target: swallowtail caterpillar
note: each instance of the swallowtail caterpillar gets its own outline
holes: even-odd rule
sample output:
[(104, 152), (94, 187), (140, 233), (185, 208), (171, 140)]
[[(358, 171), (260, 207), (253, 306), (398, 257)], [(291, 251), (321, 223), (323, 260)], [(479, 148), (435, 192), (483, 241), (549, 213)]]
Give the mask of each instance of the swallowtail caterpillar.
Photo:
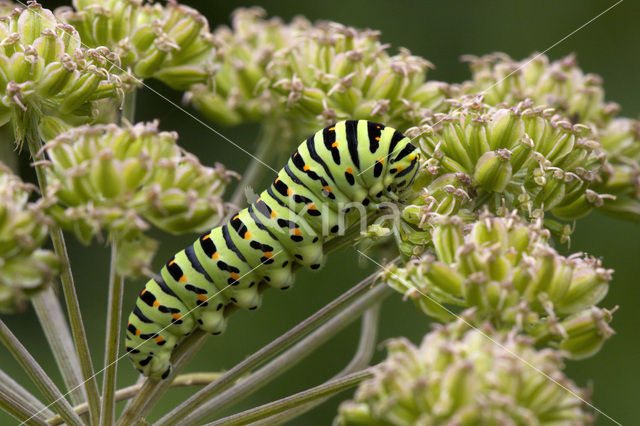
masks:
[(266, 285), (285, 290), (292, 285), (294, 263), (313, 269), (319, 269), (324, 260), (323, 243), (340, 233), (361, 215), (345, 205), (363, 206), (366, 211), (378, 210), (381, 203), (397, 201), (400, 193), (410, 185), (417, 174), (419, 154), (415, 146), (399, 131), (374, 122), (349, 120), (340, 122), (319, 131), (301, 143), (271, 185), (248, 207), (242, 210), (227, 222), (204, 234), (191, 245), (170, 259), (155, 278), (149, 280), (137, 300), (127, 326), (126, 348), (137, 369), (144, 375), (157, 379), (165, 379), (171, 372), (170, 356), (180, 340), (198, 327), (212, 334), (221, 334), (226, 327), (225, 306), (230, 305), (252, 310), (259, 307), (261, 300), (260, 287)]

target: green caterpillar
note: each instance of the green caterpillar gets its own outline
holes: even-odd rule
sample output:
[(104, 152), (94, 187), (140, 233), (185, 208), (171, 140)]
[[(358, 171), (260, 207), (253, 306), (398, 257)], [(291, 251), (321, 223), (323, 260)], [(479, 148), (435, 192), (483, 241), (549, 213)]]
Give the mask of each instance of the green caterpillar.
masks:
[(350, 120), (339, 122), (316, 133), (301, 144), (269, 188), (253, 203), (224, 224), (204, 234), (190, 246), (176, 254), (162, 269), (160, 275), (149, 281), (137, 300), (127, 326), (126, 349), (138, 370), (145, 376), (165, 379), (171, 372), (170, 355), (181, 339), (198, 327), (212, 334), (221, 334), (226, 327), (225, 307), (231, 304), (250, 310), (258, 308), (261, 301), (260, 287), (266, 285), (285, 290), (293, 283), (293, 267), (295, 263), (317, 270), (324, 261), (323, 242), (339, 234), (358, 219), (360, 208), (368, 211), (380, 209), (383, 202), (397, 201), (399, 194), (411, 184), (418, 170), (419, 152), (402, 133), (378, 123)]

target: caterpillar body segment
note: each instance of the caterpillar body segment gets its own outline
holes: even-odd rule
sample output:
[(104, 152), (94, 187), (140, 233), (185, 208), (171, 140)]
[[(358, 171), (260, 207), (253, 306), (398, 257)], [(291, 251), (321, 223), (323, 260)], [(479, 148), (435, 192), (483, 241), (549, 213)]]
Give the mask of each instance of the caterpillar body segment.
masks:
[(226, 328), (225, 308), (231, 304), (246, 309), (257, 309), (261, 302), (261, 286), (267, 285), (282, 289), (288, 289), (294, 281), (293, 268), (296, 263), (314, 270), (320, 268), (324, 262), (323, 243), (341, 232), (364, 213), (381, 208), (379, 203), (398, 200), (398, 196), (411, 184), (417, 172), (419, 155), (416, 149), (402, 133), (378, 123), (350, 120), (339, 122), (318, 132), (301, 143), (269, 187), (261, 193), (259, 198), (225, 223), (200, 236), (192, 245), (181, 251), (166, 263), (158, 276), (148, 282), (138, 298), (126, 329), (126, 348), (137, 369), (144, 375), (157, 379), (165, 379), (171, 372), (170, 355), (181, 339), (198, 327), (212, 334), (221, 334)]

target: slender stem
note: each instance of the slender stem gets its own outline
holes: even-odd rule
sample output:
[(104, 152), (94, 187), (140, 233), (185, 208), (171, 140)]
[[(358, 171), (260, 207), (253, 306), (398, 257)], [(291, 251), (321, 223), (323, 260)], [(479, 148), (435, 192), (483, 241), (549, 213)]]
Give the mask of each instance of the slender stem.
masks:
[(138, 89), (134, 87), (130, 92), (126, 93), (124, 98), (124, 102), (121, 114), (120, 119), (121, 124), (123, 124), (123, 120), (127, 120), (129, 123), (133, 124), (135, 119), (135, 111), (136, 107), (137, 93)]
[(48, 288), (34, 295), (31, 300), (43, 331), (55, 358), (65, 384), (66, 388), (70, 390), (70, 396), (73, 404), (79, 404), (86, 401), (86, 395), (82, 386), (82, 377), (80, 369), (80, 365), (73, 340), (62, 307), (56, 294), (53, 288)]
[[(68, 424), (81, 426), (83, 422), (73, 410), (71, 406), (43, 369), (36, 361), (29, 352), (20, 342), (5, 324), (4, 322), (0, 320), (0, 341), (5, 345), (12, 355), (21, 366), (23, 370), (27, 373), (34, 383), (47, 399), (49, 402)], [(34, 416), (41, 413), (35, 412)]]
[[(238, 209), (242, 208), (245, 195), (245, 189), (250, 186), (255, 185), (269, 168), (264, 163), (268, 164), (270, 160), (277, 151), (274, 146), (278, 140), (278, 135), (277, 126), (267, 123), (262, 125), (261, 135), (257, 144), (255, 155), (252, 159), (249, 165), (243, 174), (242, 179), (237, 185), (231, 198), (231, 204), (235, 205)], [(235, 210), (234, 212), (230, 214), (235, 214)]]
[(118, 352), (120, 343), (120, 334), (122, 323), (122, 304), (124, 289), (124, 277), (117, 273), (118, 242), (114, 239), (111, 243), (111, 253), (109, 287), (108, 311), (106, 328), (105, 359), (105, 363), (103, 381), (100, 425), (111, 425), (115, 416), (115, 394), (116, 388)]
[(46, 425), (46, 421), (38, 414), (36, 414), (27, 407), (12, 393), (7, 388), (0, 386), (0, 408), (21, 422), (30, 425)]
[[(332, 378), (338, 378), (366, 368), (369, 364), (374, 353), (377, 339), (378, 324), (380, 308), (380, 302), (378, 304), (366, 311), (362, 317), (362, 326), (357, 350), (348, 365)], [(256, 422), (253, 426), (280, 424), (296, 417), (308, 411), (325, 402), (328, 398), (321, 398), (292, 408)]]
[(42, 417), (52, 416), (53, 412), (46, 407), (43, 403), (3, 371), (0, 369), (0, 391), (4, 395), (9, 395), (14, 400), (20, 403), (20, 405), (24, 407), (31, 413), (41, 412)]
[(165, 380), (159, 381), (146, 378), (140, 383), (140, 390), (135, 397), (130, 402), (121, 415), (118, 421), (117, 425), (133, 425), (140, 419), (145, 417), (161, 397), (171, 386), (173, 378), (190, 360), (199, 350), (208, 335), (200, 329), (196, 329), (195, 331), (185, 338), (172, 354), (171, 361), (173, 366), (171, 376)]
[[(75, 287), (70, 263), (62, 230), (57, 225), (50, 225), (50, 236), (53, 243), (55, 253), (60, 259), (62, 264), (60, 277), (71, 327), (74, 342), (75, 342), (90, 410), (90, 416), (92, 424), (96, 424), (99, 420), (99, 413), (100, 399), (84, 325)], [(39, 152), (42, 146), (37, 127), (36, 117), (32, 117), (28, 121), (26, 136), (28, 147), (33, 160), (38, 162), (36, 167), (36, 173), (41, 190), (45, 194), (46, 181), (43, 162), (42, 164), (43, 154)]]
[(198, 424), (208, 417), (225, 409), (241, 400), (259, 389), (299, 362), (361, 315), (363, 311), (387, 297), (392, 292), (386, 285), (382, 284), (374, 287), (345, 309), (335, 315), (328, 321), (307, 337), (279, 356), (231, 388), (216, 396), (211, 392), (206, 392), (207, 388), (215, 387), (215, 382), (195, 394), (185, 402), (157, 422), (156, 426), (180, 423), (189, 424)]
[[(177, 376), (171, 384), (170, 387), (174, 388), (179, 387), (198, 386), (210, 383), (220, 377), (221, 373), (209, 372), (202, 372), (198, 373), (190, 373)], [(138, 383), (133, 385), (120, 389), (115, 392), (115, 402), (121, 402), (132, 398), (139, 393), (144, 383)], [(58, 415), (51, 414), (47, 420), (47, 424), (51, 426), (59, 425), (64, 423), (64, 420)], [(88, 412), (88, 405), (85, 403), (72, 407), (76, 413), (81, 414)]]
[(257, 421), (289, 409), (302, 405), (320, 398), (324, 398), (342, 391), (354, 386), (367, 379), (371, 378), (373, 374), (370, 369), (362, 370), (339, 378), (334, 379), (310, 389), (298, 393), (293, 395), (258, 407), (230, 416), (208, 424), (208, 426), (221, 425), (231, 426), (244, 425)]

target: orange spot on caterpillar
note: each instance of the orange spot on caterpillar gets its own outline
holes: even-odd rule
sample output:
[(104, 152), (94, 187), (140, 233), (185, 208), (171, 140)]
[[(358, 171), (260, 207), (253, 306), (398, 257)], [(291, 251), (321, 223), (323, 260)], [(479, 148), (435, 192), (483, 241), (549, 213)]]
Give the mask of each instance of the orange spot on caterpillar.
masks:
[(208, 234), (202, 238), (204, 239), (202, 240), (206, 240), (209, 239), (211, 235), (209, 234)]
[(381, 156), (378, 160), (378, 161), (380, 164), (384, 164), (384, 158), (382, 157)]
[(171, 260), (169, 263), (169, 266), (173, 266), (171, 265), (175, 264), (175, 260)]
[(235, 215), (232, 220), (237, 220), (239, 217), (239, 215)]
[(377, 129), (379, 129), (382, 127), (378, 125), (377, 127), (376, 125)]
[(268, 258), (269, 258), (273, 257), (273, 253), (271, 252), (264, 252), (264, 256)]
[(335, 131), (335, 127), (331, 127), (327, 130), (331, 131)]
[(184, 274), (180, 277), (179, 282), (183, 283), (187, 281), (187, 279), (186, 274), (185, 276)]
[(178, 313), (173, 313), (172, 316), (172, 318), (177, 319), (178, 319), (178, 320), (182, 318), (182, 315)]
[(349, 167), (347, 169), (346, 167), (346, 172), (350, 174), (353, 174), (353, 169)]
[(292, 195), (293, 192), (291, 188), (287, 188), (287, 194), (288, 196)]
[(147, 291), (146, 287), (141, 293), (141, 295), (144, 295)]
[(275, 211), (272, 211), (271, 213), (271, 217), (274, 218), (276, 217), (276, 215)]
[(380, 140), (380, 137), (375, 137), (375, 140), (378, 141)]
[(256, 201), (256, 202), (260, 202), (262, 199), (262, 197), (259, 197)]
[(208, 300), (207, 296), (203, 294), (200, 294), (197, 296), (198, 300), (205, 302)]
[(280, 178), (278, 177), (277, 177), (274, 182), (275, 183), (279, 182)]
[(219, 256), (218, 252), (214, 252), (211, 257), (213, 259), (218, 259), (219, 257)]
[(153, 307), (156, 308), (160, 306), (160, 302), (156, 300), (156, 301), (153, 302)]
[(164, 338), (162, 336), (158, 336), (155, 338), (154, 339), (157, 343), (161, 343), (160, 342), (164, 341)]
[(333, 142), (331, 146), (333, 148), (335, 148), (339, 146), (339, 143), (337, 142)]
[(294, 153), (294, 157), (297, 157), (298, 156), (298, 152), (297, 151)]
[(141, 330), (140, 329), (136, 329), (135, 335), (138, 336), (141, 334)]
[(395, 168), (399, 171), (402, 171), (403, 169), (403, 167), (399, 165)]
[(303, 168), (304, 171), (308, 171), (310, 168), (310, 166), (308, 165), (304, 165)]
[(302, 234), (301, 230), (297, 228), (296, 228), (292, 230), (292, 234), (296, 236), (301, 236)]
[(235, 280), (238, 280), (239, 278), (239, 274), (235, 273), (236, 272), (231, 272), (230, 275), (231, 278)]
[(323, 186), (322, 189), (328, 192), (332, 192), (332, 189), (328, 186)]
[(317, 208), (315, 204), (312, 203), (307, 205), (310, 210), (317, 210)]
[(247, 231), (246, 233), (245, 231), (244, 239), (250, 239), (252, 237), (251, 233)]

